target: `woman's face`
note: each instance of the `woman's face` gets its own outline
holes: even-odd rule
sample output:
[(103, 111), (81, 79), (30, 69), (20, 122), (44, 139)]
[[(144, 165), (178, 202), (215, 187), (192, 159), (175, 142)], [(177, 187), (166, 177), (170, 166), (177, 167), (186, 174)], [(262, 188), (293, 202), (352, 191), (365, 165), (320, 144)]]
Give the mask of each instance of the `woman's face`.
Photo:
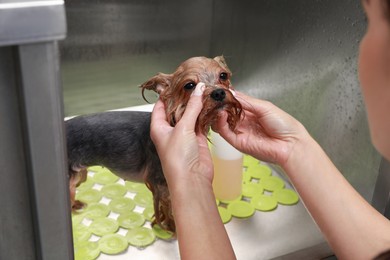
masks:
[(363, 0), (363, 4), (368, 20), (368, 26), (367, 31), (360, 45), (359, 66), (359, 77), (366, 106), (372, 141), (379, 152), (390, 161), (390, 0)]

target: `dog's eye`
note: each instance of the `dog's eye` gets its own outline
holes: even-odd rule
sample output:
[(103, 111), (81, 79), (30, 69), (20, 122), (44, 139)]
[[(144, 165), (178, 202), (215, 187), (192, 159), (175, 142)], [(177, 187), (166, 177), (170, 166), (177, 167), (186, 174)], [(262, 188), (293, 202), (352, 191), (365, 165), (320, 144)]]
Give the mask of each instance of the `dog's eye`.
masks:
[(184, 85), (184, 87), (185, 90), (191, 90), (195, 88), (196, 87), (196, 83), (192, 82), (190, 82)]
[(228, 79), (228, 74), (224, 72), (220, 73), (220, 77), (219, 75), (220, 80), (225, 81)]

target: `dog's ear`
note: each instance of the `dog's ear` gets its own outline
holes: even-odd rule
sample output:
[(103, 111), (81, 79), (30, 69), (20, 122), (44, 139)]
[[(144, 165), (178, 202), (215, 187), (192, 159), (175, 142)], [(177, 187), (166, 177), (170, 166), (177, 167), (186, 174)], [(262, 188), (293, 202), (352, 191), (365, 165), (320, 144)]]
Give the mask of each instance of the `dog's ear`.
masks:
[(213, 59), (218, 62), (218, 64), (224, 68), (231, 74), (231, 72), (227, 65), (227, 64), (225, 60), (224, 56), (220, 55), (222, 56), (217, 56)]
[(144, 99), (144, 100), (148, 102), (145, 97), (144, 95), (144, 91), (147, 90), (152, 90), (159, 94), (160, 94), (171, 84), (172, 74), (170, 74), (158, 73), (157, 75), (151, 78), (140, 86), (140, 87), (142, 90), (142, 96)]

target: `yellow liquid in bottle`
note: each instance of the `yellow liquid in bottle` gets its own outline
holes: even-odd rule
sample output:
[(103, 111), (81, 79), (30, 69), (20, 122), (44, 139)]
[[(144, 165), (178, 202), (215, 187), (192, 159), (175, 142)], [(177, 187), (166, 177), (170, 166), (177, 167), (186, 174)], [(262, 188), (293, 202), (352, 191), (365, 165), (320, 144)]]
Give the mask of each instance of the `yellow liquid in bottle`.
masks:
[(214, 172), (213, 187), (214, 193), (217, 199), (222, 200), (233, 200), (237, 198), (241, 195), (242, 191), (242, 186), (243, 164), (243, 157), (241, 156), (240, 158), (232, 160), (224, 160), (220, 158), (213, 154)]

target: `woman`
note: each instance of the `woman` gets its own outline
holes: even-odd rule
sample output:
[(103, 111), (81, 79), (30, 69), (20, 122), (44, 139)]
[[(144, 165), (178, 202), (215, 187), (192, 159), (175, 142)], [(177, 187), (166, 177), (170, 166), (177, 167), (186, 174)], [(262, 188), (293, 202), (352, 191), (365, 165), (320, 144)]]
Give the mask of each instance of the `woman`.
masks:
[[(236, 96), (240, 101), (245, 111), (245, 117), (240, 125), (238, 134), (231, 131), (226, 122), (226, 114), (222, 113), (220, 119), (213, 129), (239, 150), (260, 160), (279, 164), (285, 171), (294, 185), (305, 205), (339, 259), (372, 259), (390, 249), (390, 222), (367, 203), (345, 179), (318, 144), (310, 135), (301, 123), (269, 102), (253, 98), (237, 92)], [(235, 255), (224, 227), (218, 213), (212, 188), (213, 167), (206, 137), (194, 134), (194, 125), (201, 108), (202, 83), (198, 85), (194, 91), (183, 117), (175, 128), (170, 127), (165, 117), (164, 106), (159, 100), (156, 105), (152, 114), (151, 135), (159, 154), (170, 191), (177, 230), (181, 259), (203, 259), (206, 255), (208, 259), (235, 259)], [(363, 4), (368, 20), (368, 29), (361, 43), (359, 61), (359, 76), (366, 105), (372, 141), (379, 152), (390, 161), (390, 118), (386, 115), (390, 110), (390, 0), (364, 0)], [(326, 191), (330, 186), (334, 188), (332, 194)]]

